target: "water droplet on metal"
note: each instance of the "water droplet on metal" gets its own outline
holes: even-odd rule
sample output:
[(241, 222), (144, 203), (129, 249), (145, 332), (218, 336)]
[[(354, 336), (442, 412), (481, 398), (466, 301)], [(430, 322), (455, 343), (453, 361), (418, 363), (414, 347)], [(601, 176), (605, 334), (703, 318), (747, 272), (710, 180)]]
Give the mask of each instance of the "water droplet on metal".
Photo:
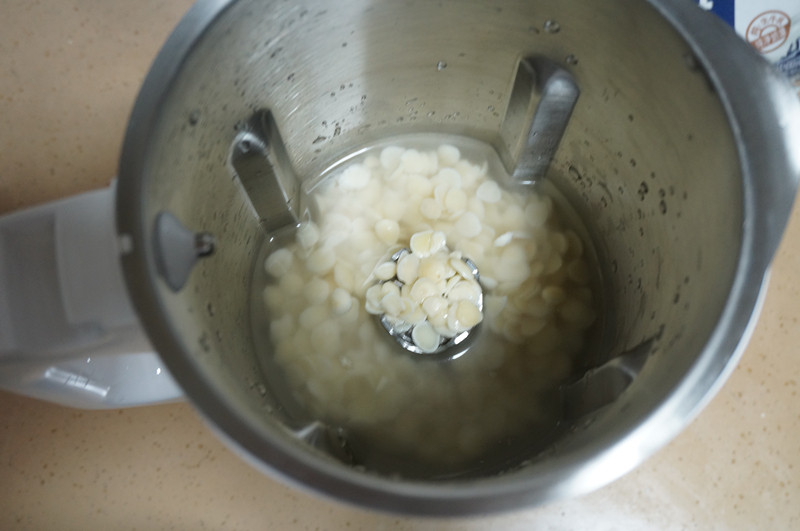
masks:
[(544, 31), (548, 33), (554, 34), (559, 32), (561, 28), (560, 29), (560, 24), (556, 21), (551, 19), (547, 19), (544, 24)]
[(436, 66), (437, 70), (437, 71), (441, 71), (445, 69), (447, 67), (447, 63), (444, 61), (439, 61)]
[(578, 60), (574, 54), (570, 54), (566, 56), (565, 61), (566, 63), (570, 65), (574, 65), (578, 64)]

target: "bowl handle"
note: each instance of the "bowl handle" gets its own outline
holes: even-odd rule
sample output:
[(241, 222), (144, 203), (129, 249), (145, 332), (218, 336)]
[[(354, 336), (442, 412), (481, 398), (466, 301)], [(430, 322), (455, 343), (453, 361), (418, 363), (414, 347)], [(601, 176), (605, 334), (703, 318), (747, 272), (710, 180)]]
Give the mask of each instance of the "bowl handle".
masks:
[(123, 281), (119, 255), (125, 243), (117, 237), (114, 219), (115, 183), (108, 187), (5, 215), (0, 217), (0, 388), (24, 395), (68, 406), (90, 409), (115, 408), (178, 400), (183, 394), (151, 346), (132, 307)]

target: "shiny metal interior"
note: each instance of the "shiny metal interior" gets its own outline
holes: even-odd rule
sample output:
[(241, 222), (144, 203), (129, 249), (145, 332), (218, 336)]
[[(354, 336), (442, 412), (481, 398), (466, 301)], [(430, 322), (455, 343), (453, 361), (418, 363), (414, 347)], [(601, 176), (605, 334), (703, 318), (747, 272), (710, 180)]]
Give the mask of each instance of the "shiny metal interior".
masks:
[[(755, 200), (741, 137), (731, 124), (732, 106), (718, 75), (699, 45), (683, 38), (692, 10), (669, 2), (515, 1), (417, 1), (278, 2), (241, 0), (237, 2), (200, 2), (173, 35), (147, 81), (133, 115), (120, 170), (119, 231), (131, 235), (135, 246), (122, 260), (133, 299), (152, 340), (191, 400), (220, 432), (259, 465), (323, 493), (386, 510), (439, 514), (488, 511), (583, 492), (617, 478), (665, 443), (691, 419), (729, 369), (755, 307), (764, 273), (779, 236), (768, 234), (762, 248), (753, 247)], [(307, 183), (344, 155), (383, 137), (413, 132), (462, 134), (496, 145), (521, 57), (544, 56), (572, 73), (581, 93), (547, 176), (589, 225), (604, 270), (604, 312), (593, 347), (582, 362), (583, 370), (598, 367), (621, 356), (611, 394), (570, 418), (562, 438), (542, 455), (518, 455), (519, 466), (505, 474), (446, 482), (404, 481), (361, 472), (309, 445), (299, 444), (293, 412), (281, 408), (254, 355), (249, 310), (254, 262), (263, 237), (259, 222), (228, 165), (232, 142), (257, 112), (269, 109), (280, 131), (291, 167)], [(215, 254), (198, 262), (183, 289), (174, 292), (156, 273), (151, 237), (155, 218), (163, 211), (172, 213), (187, 229), (210, 233), (215, 239)]]

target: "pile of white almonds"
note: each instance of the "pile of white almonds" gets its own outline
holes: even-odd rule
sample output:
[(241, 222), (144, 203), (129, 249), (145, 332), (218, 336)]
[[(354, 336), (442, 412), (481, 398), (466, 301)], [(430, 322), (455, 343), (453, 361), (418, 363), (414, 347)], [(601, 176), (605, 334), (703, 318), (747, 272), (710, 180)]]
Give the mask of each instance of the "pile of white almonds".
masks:
[[(346, 428), (371, 445), (418, 462), (456, 464), (475, 458), (505, 437), (550, 426), (556, 413), (544, 397), (568, 374), (575, 354), (582, 349), (585, 332), (595, 318), (588, 265), (582, 240), (557, 217), (552, 199), (533, 190), (511, 194), (487, 173), (488, 163), (465, 160), (456, 146), (445, 144), (425, 150), (394, 146), (370, 150), (326, 179), (312, 194), (318, 205), (317, 220), (300, 225), (293, 243), (270, 251), (264, 265), (270, 281), (263, 294), (267, 308), (274, 359), (284, 370), (296, 398), (313, 415)], [(472, 349), (459, 359), (444, 363), (425, 360), (404, 351), (379, 324), (375, 314), (384, 314), (410, 322), (420, 322), (423, 313), (437, 337), (485, 321)], [(448, 327), (447, 316), (453, 303), (476, 296), (467, 269), (458, 270), (466, 257), (479, 268), (484, 311), (463, 310), (463, 321)], [(457, 301), (442, 297), (451, 278), (465, 283)], [(396, 277), (415, 306), (404, 307), (403, 294), (384, 287)], [(413, 251), (395, 263), (391, 256), (404, 247)], [(421, 274), (423, 258), (435, 258)], [(421, 339), (427, 349), (432, 348), (434, 338)], [(410, 293), (425, 278), (417, 293)]]
[(435, 353), (444, 342), (470, 330), (482, 321), (482, 290), (471, 267), (465, 262), (459, 251), (449, 252), (443, 232), (427, 230), (411, 235), (409, 249), (402, 249), (389, 260), (376, 266), (373, 273), (380, 282), (367, 290), (365, 308), (368, 313), (381, 316), (393, 334), (400, 335), (409, 332), (413, 344), (423, 353)]

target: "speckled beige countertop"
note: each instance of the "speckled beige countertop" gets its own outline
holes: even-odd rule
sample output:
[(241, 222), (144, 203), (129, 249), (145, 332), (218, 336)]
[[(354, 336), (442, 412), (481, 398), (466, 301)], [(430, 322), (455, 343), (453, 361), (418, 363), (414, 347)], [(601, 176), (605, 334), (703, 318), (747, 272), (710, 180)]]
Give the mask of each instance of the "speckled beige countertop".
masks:
[[(459, 520), (429, 520), (398, 518), (342, 506), (287, 487), (255, 471), (220, 444), (186, 403), (112, 411), (77, 411), (0, 392), (0, 529), (573, 529), (800, 529), (800, 280), (800, 211), (795, 213), (775, 263), (764, 310), (751, 343), (738, 368), (707, 409), (677, 439), (635, 471), (606, 488), (581, 498), (515, 513)], [(127, 117), (139, 86), (158, 49), (191, 2), (187, 0), (1, 0), (0, 5), (0, 213), (106, 185), (116, 171), (117, 158)]]

